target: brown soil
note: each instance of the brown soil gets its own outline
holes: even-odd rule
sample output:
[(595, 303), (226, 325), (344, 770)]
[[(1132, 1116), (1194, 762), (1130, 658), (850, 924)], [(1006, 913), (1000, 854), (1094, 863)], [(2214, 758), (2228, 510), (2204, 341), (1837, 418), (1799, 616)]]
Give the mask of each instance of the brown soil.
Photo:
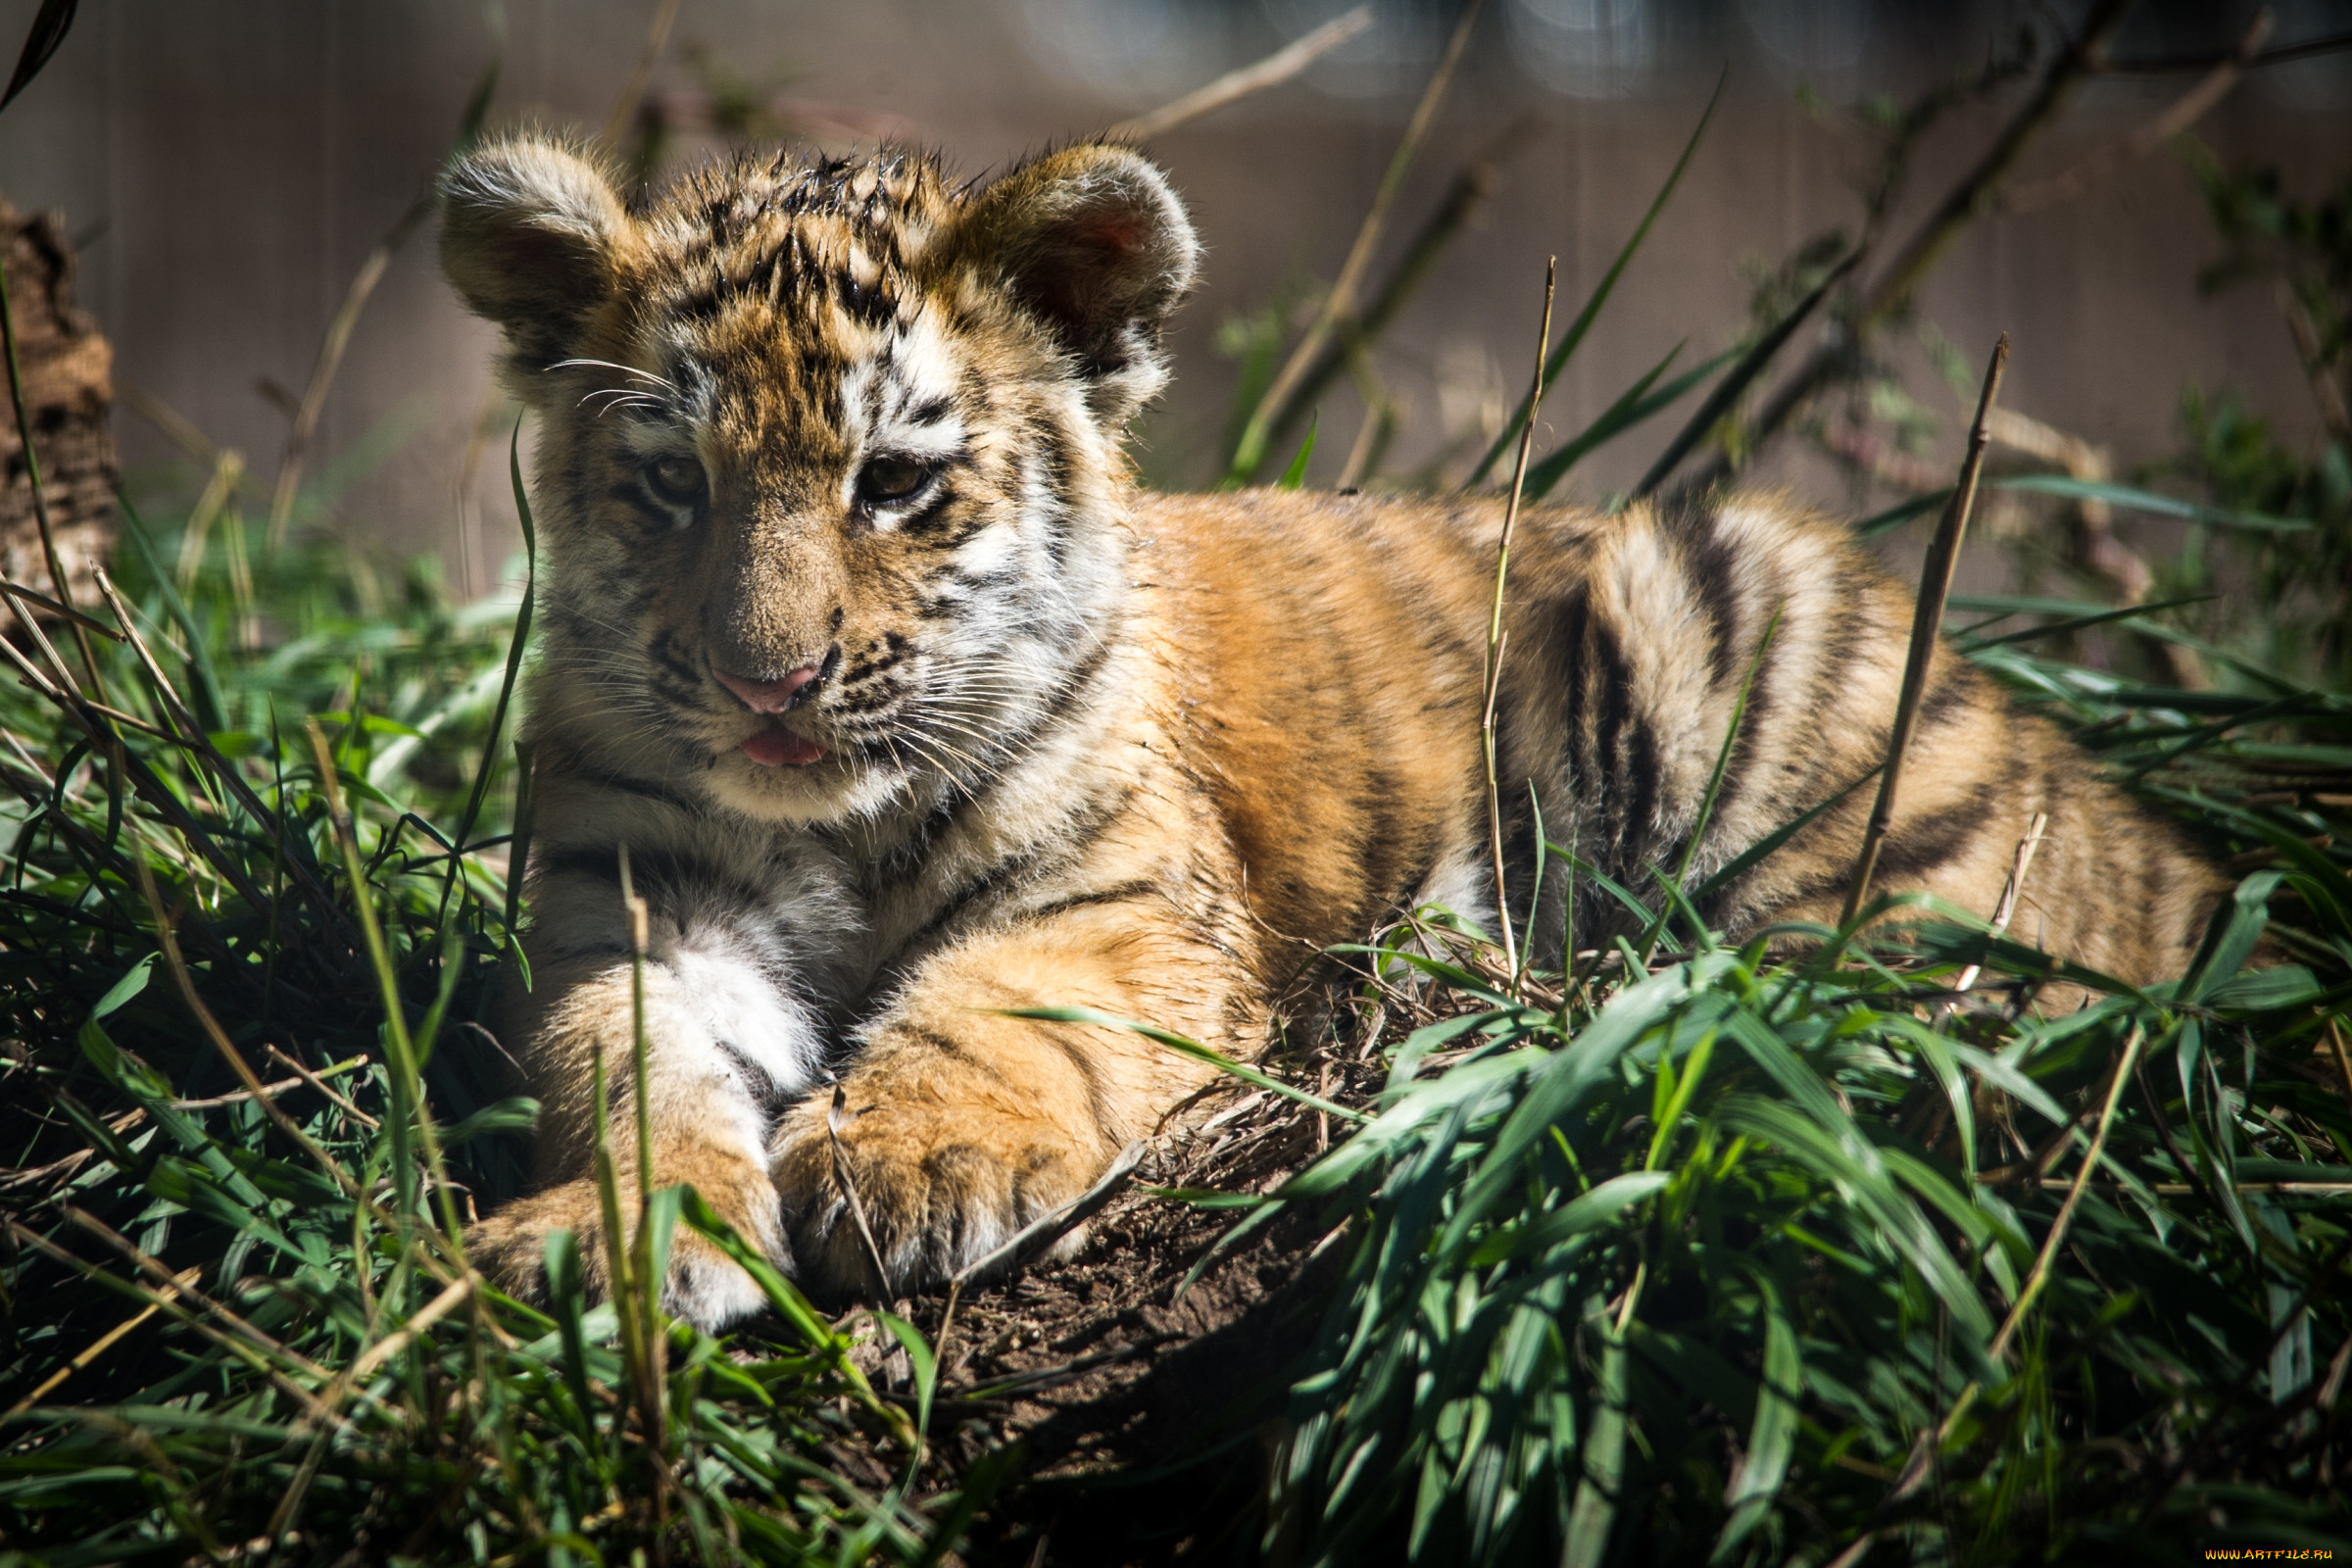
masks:
[[(1022, 1460), (977, 1517), (960, 1558), (976, 1568), (1219, 1562), (1246, 1558), (1259, 1532), (1258, 1506), (1288, 1385), (1322, 1317), (1322, 1292), (1341, 1253), (1340, 1216), (1295, 1207), (1213, 1259), (1188, 1287), (1187, 1277), (1250, 1210), (1201, 1207), (1148, 1190), (1166, 1187), (1233, 1194), (1269, 1193), (1330, 1144), (1326, 1118), (1291, 1100), (1237, 1084), (1210, 1091), (1142, 1163), (1132, 1186), (1098, 1216), (1075, 1259), (1036, 1264), (1007, 1283), (956, 1299), (935, 1296), (895, 1303), (945, 1354), (930, 1427), (941, 1462), (960, 1478), (984, 1455), (1017, 1443)], [(1362, 1105), (1374, 1096), (1386, 1069), (1372, 1046), (1326, 1040), (1284, 1074), (1342, 1104)], [(879, 1383), (901, 1394), (912, 1388), (906, 1355), (887, 1340), (866, 1345)]]

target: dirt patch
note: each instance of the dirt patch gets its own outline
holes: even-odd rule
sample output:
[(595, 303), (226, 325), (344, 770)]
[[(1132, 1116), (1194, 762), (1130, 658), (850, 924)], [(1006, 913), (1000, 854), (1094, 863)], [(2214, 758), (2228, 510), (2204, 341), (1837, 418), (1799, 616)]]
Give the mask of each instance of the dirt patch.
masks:
[[(1266, 1462), (1278, 1434), (1283, 1396), (1320, 1319), (1323, 1292), (1343, 1237), (1320, 1212), (1293, 1208), (1220, 1251), (1219, 1245), (1250, 1210), (1199, 1205), (1152, 1190), (1266, 1194), (1328, 1148), (1335, 1130), (1326, 1116), (1270, 1091), (1218, 1087), (1193, 1107), (1188, 1128), (1162, 1138), (1136, 1172), (1135, 1183), (1095, 1219), (1080, 1254), (954, 1300), (938, 1295), (895, 1303), (944, 1352), (931, 1431), (946, 1471), (961, 1478), (985, 1455), (1018, 1444), (1020, 1466), (980, 1513), (961, 1557), (976, 1568), (1175, 1563), (1227, 1558), (1255, 1539)], [(1360, 1042), (1326, 1039), (1284, 1074), (1344, 1105), (1368, 1103), (1384, 1076), (1377, 1026)], [(912, 1386), (906, 1353), (869, 1343), (876, 1382), (901, 1393)]]

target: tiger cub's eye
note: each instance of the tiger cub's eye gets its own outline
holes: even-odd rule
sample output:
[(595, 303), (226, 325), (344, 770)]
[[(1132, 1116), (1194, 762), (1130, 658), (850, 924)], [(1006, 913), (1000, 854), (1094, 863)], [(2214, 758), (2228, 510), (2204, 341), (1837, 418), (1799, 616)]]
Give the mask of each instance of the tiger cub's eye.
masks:
[(888, 504), (903, 501), (917, 493), (931, 478), (931, 470), (923, 465), (906, 459), (889, 456), (877, 456), (867, 462), (858, 477), (858, 498), (870, 505)]
[(643, 475), (648, 488), (657, 500), (666, 505), (682, 509), (692, 508), (701, 500), (705, 487), (705, 473), (702, 464), (692, 457), (669, 455), (655, 459), (646, 465)]

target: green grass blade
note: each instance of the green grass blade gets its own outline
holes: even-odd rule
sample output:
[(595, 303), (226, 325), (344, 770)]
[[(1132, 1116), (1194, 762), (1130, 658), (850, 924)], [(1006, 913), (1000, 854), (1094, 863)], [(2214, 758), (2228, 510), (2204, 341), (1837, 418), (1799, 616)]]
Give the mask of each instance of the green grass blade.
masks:
[[(1579, 347), (1689, 167), (1728, 85), (1729, 67), (1725, 67), (1704, 110), (1661, 188), (1544, 364), (1541, 384), (1551, 385)], [(1464, 482), (1464, 489), (1481, 484), (1516, 439), (1530, 416), (1534, 400), (1531, 388)]]
[(2034, 474), (1984, 480), (1985, 488), (2053, 496), (2069, 500), (2103, 502), (2112, 506), (2222, 527), (2261, 533), (2294, 533), (2310, 531), (2316, 525), (2308, 519), (2205, 505), (2124, 484), (2053, 474)]
[(1853, 526), (1854, 535), (1865, 541), (1873, 539), (1920, 515), (1940, 510), (1950, 499), (1951, 491), (1947, 488), (1917, 496), (1859, 520)]
[(1857, 248), (1846, 255), (1820, 282), (1749, 349), (1712, 391), (1660, 455), (1631, 493), (1637, 499), (1654, 492), (1725, 414), (1861, 258), (1862, 252)]
[(1763, 1369), (1745, 1451), (1732, 1482), (1728, 1501), (1732, 1510), (1709, 1560), (1717, 1564), (1729, 1561), (1737, 1547), (1762, 1521), (1789, 1470), (1798, 1425), (1798, 1404), (1803, 1387), (1803, 1368), (1797, 1334), (1771, 1278), (1757, 1270), (1754, 1275), (1765, 1324)]
[(1314, 451), (1319, 424), (1319, 409), (1310, 417), (1309, 426), (1294, 459), (1278, 481), (1276, 488), (1288, 491), (1296, 491), (1301, 488)]
[(1678, 400), (1729, 362), (1738, 351), (1732, 349), (1699, 364), (1652, 393), (1647, 389), (1680, 352), (1681, 344), (1624, 393), (1586, 429), (1530, 468), (1526, 492), (1530, 500), (1542, 500), (1581, 459), (1625, 431), (1634, 428)]
[(78, 0), (43, 0), (30, 27), (17, 64), (4, 93), (0, 93), (0, 109), (5, 109), (40, 73), (64, 42), (77, 12)]

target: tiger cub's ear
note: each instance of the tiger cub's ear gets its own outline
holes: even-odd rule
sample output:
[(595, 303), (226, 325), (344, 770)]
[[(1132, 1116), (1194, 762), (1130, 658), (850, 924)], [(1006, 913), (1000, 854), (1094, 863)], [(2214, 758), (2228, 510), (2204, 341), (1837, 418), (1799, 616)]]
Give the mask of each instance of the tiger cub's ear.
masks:
[(444, 214), (441, 258), (445, 273), (470, 309), (507, 331), (516, 370), (537, 370), (567, 356), (585, 318), (614, 291), (616, 263), (632, 236), (632, 224), (605, 173), (573, 149), (542, 136), (525, 134), (485, 145), (454, 163), (441, 179)]
[(1121, 146), (1092, 145), (1064, 149), (1017, 169), (979, 195), (957, 228), (956, 248), (962, 258), (994, 276), (1053, 330), (1089, 379), (1089, 400), (1105, 423), (1120, 424), (1161, 387), (1167, 372), (1158, 351), (1161, 322), (1195, 278), (1200, 249), (1186, 213), (1163, 174), (1143, 157)]

